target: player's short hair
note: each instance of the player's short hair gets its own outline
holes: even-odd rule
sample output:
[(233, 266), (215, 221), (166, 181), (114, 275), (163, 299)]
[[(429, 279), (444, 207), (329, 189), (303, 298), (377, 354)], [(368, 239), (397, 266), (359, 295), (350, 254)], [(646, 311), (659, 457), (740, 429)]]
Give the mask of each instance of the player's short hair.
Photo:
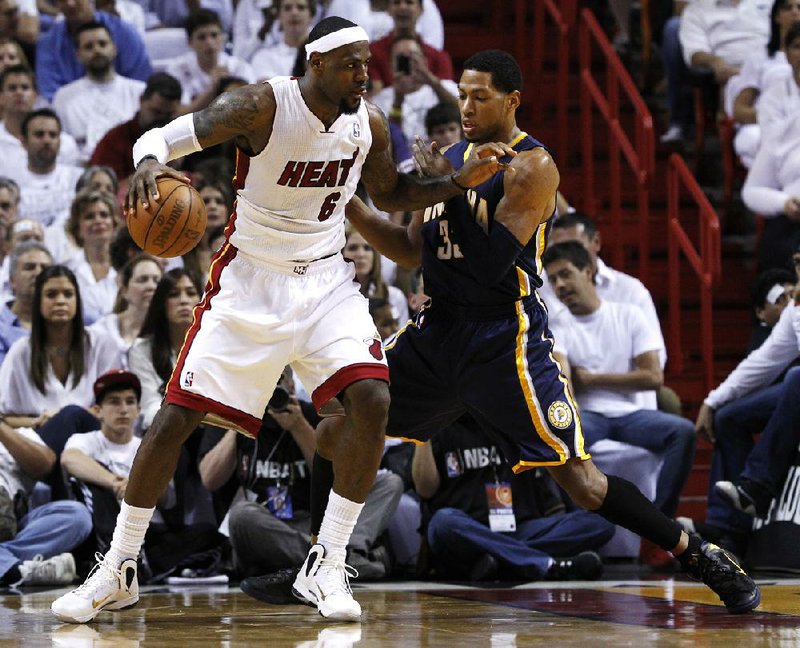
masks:
[(457, 123), (460, 127), (461, 119), (460, 112), (458, 106), (452, 102), (442, 102), (435, 105), (427, 111), (425, 118), (425, 124), (426, 132), (430, 135), (432, 130), (437, 127), (451, 123)]
[(795, 274), (787, 269), (779, 268), (771, 268), (760, 273), (755, 280), (752, 287), (751, 298), (751, 304), (753, 308), (763, 308), (767, 299), (768, 294), (774, 285), (793, 284), (797, 283), (797, 278)]
[(463, 70), (473, 70), (490, 73), (493, 85), (503, 92), (508, 93), (522, 90), (523, 82), (522, 74), (519, 65), (513, 56), (502, 50), (493, 49), (479, 52), (469, 57), (463, 65)]
[(7, 66), (0, 74), (0, 91), (4, 89), (7, 78), (14, 75), (27, 75), (35, 91), (37, 88), (35, 74), (29, 66), (22, 63)]
[(155, 94), (159, 94), (168, 100), (180, 100), (182, 96), (182, 87), (179, 81), (173, 76), (165, 72), (153, 73), (147, 80), (146, 85), (142, 95), (142, 99), (148, 99)]
[(80, 24), (74, 35), (74, 43), (77, 48), (80, 36), (83, 32), (99, 29), (105, 30), (113, 44), (114, 41), (113, 36), (107, 25), (95, 20)]
[(543, 265), (546, 266), (562, 260), (572, 263), (577, 269), (582, 270), (593, 265), (589, 253), (583, 245), (577, 241), (566, 241), (548, 247), (543, 256)]
[(24, 137), (28, 137), (28, 128), (31, 121), (37, 118), (44, 117), (54, 119), (57, 123), (59, 128), (59, 132), (61, 132), (62, 128), (61, 120), (56, 112), (49, 108), (42, 108), (30, 112), (25, 115), (21, 124), (21, 132)]
[(323, 19), (313, 28), (308, 37), (307, 42), (310, 43), (322, 37), (342, 29), (359, 26), (349, 20), (336, 16), (331, 16)]
[(553, 224), (553, 229), (568, 229), (572, 227), (582, 227), (584, 231), (589, 238), (593, 238), (598, 232), (597, 226), (592, 217), (584, 213), (577, 211), (560, 214)]
[(215, 25), (222, 29), (222, 24), (219, 15), (215, 11), (208, 9), (203, 8), (190, 12), (184, 24), (187, 36), (190, 40), (195, 31), (200, 28), (210, 25)]

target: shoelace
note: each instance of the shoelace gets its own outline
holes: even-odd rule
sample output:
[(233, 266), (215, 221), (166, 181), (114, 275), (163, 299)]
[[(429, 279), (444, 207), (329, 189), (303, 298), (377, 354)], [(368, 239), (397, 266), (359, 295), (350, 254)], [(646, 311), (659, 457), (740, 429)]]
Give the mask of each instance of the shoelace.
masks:
[(337, 573), (338, 578), (330, 579), (334, 586), (333, 591), (340, 591), (351, 595), (352, 591), (349, 582), (349, 578), (358, 578), (358, 571), (353, 567), (341, 560), (326, 558), (321, 558), (317, 574), (324, 569), (327, 571), (332, 570)]
[(98, 552), (94, 554), (97, 563), (92, 569), (85, 582), (73, 592), (77, 595), (85, 595), (90, 591), (95, 589), (102, 583), (118, 583), (122, 576), (121, 571), (113, 568), (106, 561), (103, 555)]

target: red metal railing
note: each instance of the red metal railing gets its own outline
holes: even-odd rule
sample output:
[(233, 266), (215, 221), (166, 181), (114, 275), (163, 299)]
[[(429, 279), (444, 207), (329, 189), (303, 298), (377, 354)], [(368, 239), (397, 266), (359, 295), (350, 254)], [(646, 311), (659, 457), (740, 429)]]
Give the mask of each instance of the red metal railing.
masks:
[[(577, 15), (577, 0), (562, 0), (558, 2), (551, 0), (537, 0), (534, 5), (532, 74), (534, 89), (542, 88), (545, 51), (545, 23), (547, 17), (555, 24), (558, 35), (558, 42), (556, 50), (556, 59), (557, 70), (555, 84), (556, 88), (555, 105), (557, 129), (556, 148), (557, 158), (566, 162), (568, 153), (568, 135), (569, 131), (568, 116), (570, 51), (571, 38)], [(533, 102), (537, 112), (536, 118), (541, 119), (544, 97)], [(518, 33), (521, 28), (517, 25)]]
[[(637, 88), (590, 9), (582, 9), (579, 29), (580, 97), (584, 192), (581, 203), (589, 214), (597, 213), (599, 206), (596, 193), (599, 186), (607, 186), (611, 220), (611, 239), (607, 239), (612, 263), (617, 268), (624, 267), (624, 240), (622, 222), (622, 160), (625, 160), (635, 183), (638, 234), (639, 278), (647, 284), (650, 270), (649, 205), (649, 186), (655, 166), (655, 138), (652, 117)], [(594, 149), (594, 108), (600, 113), (608, 129), (609, 174), (607, 178), (597, 179), (595, 170)], [(631, 106), (633, 114), (633, 140), (621, 124), (621, 94), (627, 110)], [(605, 93), (592, 68), (592, 62), (594, 51), (599, 51), (604, 63)]]
[[(700, 341), (705, 390), (709, 391), (714, 385), (714, 366), (712, 312), (712, 289), (719, 279), (721, 272), (720, 226), (717, 215), (692, 173), (681, 156), (674, 154), (670, 157), (667, 177), (668, 187), (668, 236), (669, 360), (672, 369), (678, 373), (683, 370), (685, 354), (682, 344), (680, 253), (685, 256), (700, 284)], [(681, 223), (680, 201), (683, 189), (688, 193), (697, 207), (697, 247)]]

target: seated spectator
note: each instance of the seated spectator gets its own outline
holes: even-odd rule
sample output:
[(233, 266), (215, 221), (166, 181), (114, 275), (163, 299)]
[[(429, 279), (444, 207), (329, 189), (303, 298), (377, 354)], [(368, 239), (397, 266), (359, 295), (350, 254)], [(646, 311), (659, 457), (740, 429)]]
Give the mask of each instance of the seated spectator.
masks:
[(162, 269), (153, 257), (143, 253), (127, 263), (118, 276), (120, 285), (119, 291), (113, 312), (100, 319), (92, 325), (92, 328), (102, 331), (117, 342), (118, 348), (123, 359), (123, 367), (127, 368), (128, 353), (133, 343), (139, 335), (151, 300), (162, 274)]
[(198, 302), (202, 293), (199, 279), (182, 268), (176, 268), (165, 273), (159, 282), (153, 295), (139, 337), (131, 347), (128, 359), (130, 370), (137, 375), (142, 385), (142, 395), (141, 404), (144, 429), (148, 428), (160, 406), (165, 384), (169, 380), (188, 329), (192, 322), (193, 308)]
[(65, 225), (65, 230), (78, 247), (80, 251), (66, 263), (76, 275), (82, 296), (84, 323), (88, 325), (111, 313), (115, 303), (118, 290), (117, 273), (111, 263), (110, 246), (116, 225), (119, 207), (114, 197), (106, 193), (89, 189), (78, 193), (72, 204), (69, 220)]
[(276, 14), (279, 27), (280, 39), (274, 43), (265, 43), (252, 54), (250, 61), (255, 77), (260, 80), (267, 79), (277, 76), (291, 76), (298, 53), (298, 49), (305, 44), (309, 32), (312, 26), (312, 20), (316, 11), (316, 2), (312, 0), (273, 0), (273, 10)]
[(467, 415), (452, 425), (438, 432), (431, 441), (415, 448), (412, 469), (413, 482), (418, 495), (427, 501), (430, 517), (427, 523), (427, 539), (431, 554), (431, 564), (439, 576), (484, 581), (497, 577), (509, 580), (595, 580), (602, 574), (602, 561), (594, 551), (607, 542), (614, 533), (613, 525), (596, 514), (581, 510), (566, 512), (558, 490), (544, 469), (532, 469), (515, 475), (489, 436)]
[(84, 190), (89, 190), (102, 192), (114, 196), (118, 196), (120, 189), (119, 182), (116, 174), (112, 168), (107, 166), (102, 166), (94, 165), (86, 168), (76, 184), (76, 192), (80, 192)]
[[(602, 246), (601, 236), (593, 219), (581, 212), (573, 211), (559, 216), (554, 222), (547, 244), (554, 244), (567, 241), (579, 241), (590, 254), (595, 290), (603, 301), (632, 304), (638, 306), (645, 317), (650, 330), (660, 341), (659, 356), (662, 369), (666, 362), (666, 349), (657, 312), (651, 294), (639, 279), (610, 267), (599, 256)], [(543, 285), (538, 291), (553, 317), (558, 316), (569, 318), (569, 310), (557, 299), (546, 275), (543, 279)], [(658, 409), (657, 393), (648, 389), (637, 393), (636, 400), (640, 407), (647, 409)]]
[[(4, 250), (12, 251), (19, 245), (25, 242), (34, 241), (44, 244), (45, 238), (45, 233), (41, 223), (32, 219), (17, 219), (6, 230), (3, 246)], [(10, 254), (7, 254), (0, 265), (0, 299), (5, 303), (12, 298), (10, 279)]]
[[(46, 103), (42, 102), (38, 96), (33, 71), (22, 65), (14, 65), (6, 68), (0, 75), (0, 105), (3, 109), (3, 121), (0, 125), (0, 145), (4, 153), (0, 160), (0, 171), (4, 176), (13, 177), (17, 171), (27, 165), (27, 154), (23, 143), (22, 122), (29, 113), (37, 108), (46, 107)], [(62, 164), (74, 164), (78, 161), (79, 153), (77, 144), (70, 134), (62, 133), (58, 156), (58, 162)]]
[(384, 343), (399, 330), (400, 326), (399, 320), (394, 308), (386, 299), (379, 298), (370, 300), (369, 310), (378, 331), (379, 336)]
[(152, 72), (150, 62), (142, 40), (135, 28), (118, 17), (101, 11), (94, 11), (91, 0), (57, 0), (57, 4), (65, 19), (56, 23), (38, 40), (36, 52), (36, 71), (40, 86), (40, 92), (50, 102), (59, 88), (83, 76), (84, 68), (77, 56), (74, 33), (81, 24), (96, 21), (106, 26), (118, 51), (114, 64), (115, 71), (125, 77), (146, 81)]
[(49, 252), (41, 243), (30, 241), (21, 244), (14, 249), (9, 257), (9, 269), (12, 294), (12, 300), (3, 304), (0, 310), (0, 364), (1, 366), (12, 344), (19, 339), (29, 335), (32, 324), (35, 285), (36, 279), (41, 271), (52, 264), (52, 258)]
[(373, 102), (387, 114), (390, 120), (400, 125), (407, 141), (413, 142), (425, 132), (425, 116), (430, 108), (441, 102), (457, 103), (458, 87), (450, 78), (440, 78), (429, 69), (418, 42), (414, 37), (402, 36), (394, 40), (390, 49), (390, 55), (394, 71), (392, 83), (373, 95)]
[(147, 80), (147, 84), (139, 100), (139, 109), (132, 119), (109, 130), (98, 143), (89, 161), (91, 165), (109, 166), (126, 188), (128, 179), (135, 170), (133, 163), (132, 148), (137, 139), (149, 129), (163, 126), (174, 118), (179, 107), (182, 89), (179, 82), (173, 77), (165, 73), (156, 73)]
[[(206, 432), (201, 447), (200, 473), (205, 487), (214, 492), (233, 477), (240, 489), (229, 513), (230, 537), (241, 573), (249, 577), (302, 565), (310, 545), (311, 523), (310, 511), (311, 471), (315, 447), (314, 426), (320, 420), (311, 403), (298, 400), (295, 395), (291, 369), (287, 367), (277, 386), (283, 402), (278, 402), (278, 394), (273, 395), (265, 415), (257, 443), (233, 430), (210, 429)], [(402, 492), (402, 479), (384, 471), (377, 476), (350, 540), (348, 564), (357, 569), (362, 580), (378, 580), (386, 577), (388, 558), (383, 548), (377, 553), (385, 559), (372, 554), (375, 543), (388, 524)], [(241, 584), (246, 592), (257, 597), (257, 592), (247, 591), (252, 582)]]
[(753, 287), (751, 304), (753, 308), (756, 322), (748, 344), (747, 353), (751, 352), (760, 346), (767, 339), (786, 306), (793, 297), (797, 279), (793, 272), (779, 268), (773, 268), (762, 272), (755, 281)]
[[(400, 32), (418, 36), (421, 42), (441, 52), (444, 50), (444, 26), (441, 14), (434, 0), (374, 0), (333, 0), (328, 8), (326, 15), (345, 15), (337, 12), (344, 5), (362, 5), (369, 14), (368, 20), (361, 22), (353, 21), (367, 29), (371, 44), (396, 35)], [(352, 12), (357, 7), (351, 7)], [(445, 78), (452, 78), (451, 74)]]
[(673, 516), (677, 508), (681, 491), (691, 470), (695, 446), (695, 436), (692, 424), (684, 418), (656, 410), (640, 408), (635, 397), (636, 391), (657, 389), (664, 382), (659, 353), (662, 338), (648, 323), (640, 308), (634, 304), (601, 300), (594, 285), (591, 258), (584, 246), (574, 240), (549, 246), (542, 260), (549, 280), (559, 300), (567, 306), (573, 318), (554, 317), (550, 322), (552, 332), (566, 350), (573, 386), (581, 414), (582, 428), (587, 448), (601, 439), (610, 439), (645, 448), (663, 456), (663, 466), (657, 481), (655, 504), (667, 516)]
[[(392, 48), (395, 42), (402, 38), (409, 38), (418, 42), (420, 53), (426, 68), (438, 79), (453, 80), (453, 67), (449, 54), (441, 49), (441, 45), (430, 45), (417, 30), (417, 24), (423, 11), (423, 0), (389, 0), (387, 12), (392, 22), (392, 27), (389, 33), (377, 39), (373, 37), (370, 47), (371, 58), (369, 66), (369, 75), (373, 86), (372, 93), (376, 94), (385, 87), (393, 84), (397, 69), (392, 54)], [(433, 6), (433, 0), (425, 0), (425, 4)]]
[(191, 14), (186, 20), (185, 27), (189, 45), (192, 51), (176, 58), (168, 63), (165, 71), (178, 79), (182, 87), (182, 111), (186, 113), (199, 110), (207, 106), (216, 95), (218, 82), (225, 76), (234, 76), (244, 79), (250, 84), (256, 80), (251, 65), (224, 52), (225, 34), (218, 15), (211, 10), (200, 10)]
[(36, 219), (46, 227), (62, 227), (69, 215), (69, 207), (75, 194), (75, 185), (82, 172), (80, 167), (59, 163), (58, 158), (61, 139), (61, 123), (56, 113), (46, 108), (28, 113), (22, 122), (21, 128), (23, 143), (27, 156), (26, 164), (10, 173), (21, 189), (19, 212), (26, 217)]
[[(0, 176), (0, 225), (9, 226), (17, 219), (20, 196), (19, 186), (11, 178)], [(6, 232), (7, 237), (9, 232)]]
[(771, 17), (771, 32), (765, 55), (752, 56), (746, 59), (739, 73), (731, 78), (725, 89), (725, 112), (733, 117), (737, 125), (737, 131), (734, 141), (734, 149), (745, 167), (751, 167), (761, 141), (761, 130), (757, 119), (760, 94), (775, 81), (784, 79), (791, 74), (791, 68), (788, 63), (784, 52), (786, 35), (790, 27), (800, 20), (800, 4), (795, 0), (776, 0), (772, 6)]
[(187, 20), (192, 14), (201, 11), (213, 11), (218, 17), (218, 21), (224, 32), (228, 33), (231, 29), (233, 13), (233, 3), (229, 0), (136, 0), (146, 6), (146, 25), (148, 30), (159, 28), (184, 28)]
[(198, 276), (206, 276), (210, 267), (212, 258), (218, 248), (212, 248), (210, 241), (211, 233), (219, 226), (226, 226), (233, 209), (233, 202), (228, 183), (213, 180), (209, 182), (203, 182), (196, 185), (206, 207), (207, 223), (204, 234), (197, 246), (183, 256), (184, 267)]
[[(82, 504), (71, 501), (56, 501), (47, 503), (27, 511), (27, 503), (36, 480), (48, 474), (55, 464), (56, 457), (33, 430), (28, 428), (14, 429), (0, 417), (0, 507), (10, 515), (0, 517), (0, 586), (41, 585), (67, 585), (77, 578), (75, 560), (70, 552), (81, 544), (90, 534), (92, 525), (91, 518)], [(14, 509), (14, 501), (25, 502), (24, 511), (19, 518)]]
[(53, 107), (62, 120), (64, 131), (73, 136), (78, 144), (83, 163), (89, 158), (99, 141), (108, 130), (130, 119), (137, 111), (140, 96), (146, 85), (143, 81), (127, 78), (116, 73), (113, 64), (118, 52), (108, 27), (101, 23), (92, 21), (79, 26), (75, 35), (78, 61), (85, 67), (85, 75), (60, 87), (53, 97)]
[(457, 104), (447, 101), (435, 105), (428, 110), (425, 117), (425, 128), (429, 141), (436, 144), (439, 151), (461, 140), (463, 136), (460, 111)]
[(39, 427), (56, 412), (67, 405), (78, 405), (87, 409), (92, 403), (92, 385), (97, 377), (109, 369), (120, 366), (122, 360), (112, 339), (84, 329), (81, 313), (81, 302), (77, 279), (67, 267), (55, 265), (43, 269), (36, 279), (30, 336), (16, 341), (11, 347), (0, 369), (0, 412), (13, 427)]
[[(713, 488), (718, 481), (734, 482), (743, 473), (747, 460), (754, 448), (754, 435), (771, 428), (771, 435), (796, 419), (787, 418), (788, 407), (778, 405), (792, 402), (797, 374), (793, 374), (794, 381), (789, 384), (774, 381), (800, 356), (800, 312), (794, 300), (790, 300), (766, 340), (737, 365), (721, 384), (706, 396), (700, 408), (695, 425), (698, 435), (714, 444), (705, 523), (716, 530), (717, 540), (741, 552), (745, 547), (746, 539), (752, 527), (752, 519), (736, 510)], [(779, 470), (785, 460), (794, 459), (794, 450), (775, 462)], [(766, 488), (776, 479), (762, 479)]]
[(38, 40), (40, 32), (40, 23), (36, 0), (0, 0), (0, 37), (13, 39), (22, 43), (28, 48), (33, 48)]
[[(12, 65), (22, 65), (27, 68), (31, 67), (25, 54), (21, 46), (15, 39), (0, 37), (0, 73)], [(0, 119), (2, 119), (3, 113), (2, 105), (0, 105)]]
[(370, 300), (379, 299), (388, 301), (395, 312), (395, 318), (400, 322), (404, 323), (409, 319), (408, 304), (404, 294), (400, 289), (386, 283), (381, 272), (382, 257), (363, 237), (356, 229), (350, 228), (347, 235), (343, 254), (355, 264), (355, 278), (361, 285), (360, 292)]
[[(97, 550), (104, 553), (110, 545), (116, 519), (136, 453), (141, 441), (134, 433), (134, 424), (138, 418), (141, 388), (138, 378), (130, 372), (118, 369), (110, 371), (98, 377), (93, 386), (95, 397), (94, 411), (100, 423), (100, 429), (73, 435), (68, 439), (61, 457), (61, 462), (67, 474), (77, 480), (81, 499), (92, 514)], [(204, 525), (179, 526), (170, 529), (161, 513), (173, 508), (177, 501), (174, 483), (170, 482), (159, 501), (156, 515), (147, 535), (143, 549), (151, 575), (148, 580), (152, 582), (159, 580), (172, 571), (191, 554), (219, 548), (226, 541), (212, 527)]]

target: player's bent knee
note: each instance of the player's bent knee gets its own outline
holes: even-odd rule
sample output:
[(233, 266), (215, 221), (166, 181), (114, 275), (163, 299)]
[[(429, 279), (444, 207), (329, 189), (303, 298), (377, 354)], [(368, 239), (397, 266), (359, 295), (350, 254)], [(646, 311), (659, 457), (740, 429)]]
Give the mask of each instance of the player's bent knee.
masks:
[(145, 436), (145, 440), (166, 444), (177, 443), (178, 445), (182, 444), (201, 422), (204, 413), (173, 404), (165, 404), (159, 410)]
[(372, 428), (379, 427), (382, 436), (387, 422), (390, 399), (388, 386), (385, 382), (377, 380), (364, 380), (356, 383), (347, 388), (345, 396), (345, 407), (348, 415), (355, 420)]

